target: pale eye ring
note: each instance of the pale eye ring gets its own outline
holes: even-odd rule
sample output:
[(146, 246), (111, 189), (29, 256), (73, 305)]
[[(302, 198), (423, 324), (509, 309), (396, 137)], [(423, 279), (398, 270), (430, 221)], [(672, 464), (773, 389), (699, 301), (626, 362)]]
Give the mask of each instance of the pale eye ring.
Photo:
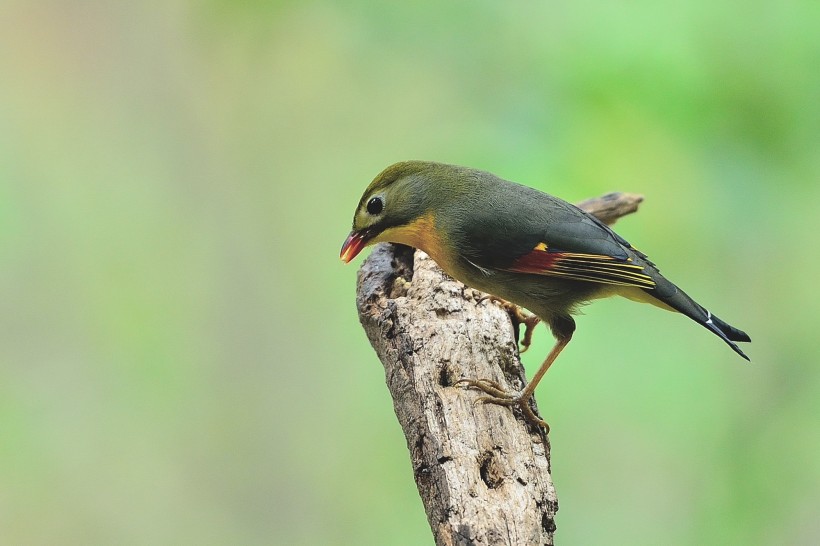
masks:
[(381, 213), (384, 207), (383, 200), (379, 197), (373, 197), (368, 201), (366, 209), (369, 214), (373, 215), (377, 215)]

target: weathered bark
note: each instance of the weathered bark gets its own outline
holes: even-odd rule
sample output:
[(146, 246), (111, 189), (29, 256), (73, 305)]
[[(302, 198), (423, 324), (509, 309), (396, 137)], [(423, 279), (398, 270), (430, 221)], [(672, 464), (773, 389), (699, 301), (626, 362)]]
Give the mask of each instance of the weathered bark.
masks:
[[(387, 384), (394, 401), (394, 409), (407, 439), (416, 483), (437, 545), (490, 545), (552, 544), (558, 503), (550, 472), (550, 443), (544, 431), (528, 424), (516, 410), (496, 405), (474, 403), (481, 393), (452, 385), (461, 378), (484, 378), (496, 381), (505, 387), (520, 390), (525, 384), (524, 370), (519, 359), (515, 329), (507, 312), (489, 300), (480, 301), (483, 294), (447, 277), (426, 254), (401, 245), (377, 244), (358, 272), (357, 305), (361, 322), (385, 370)], [(635, 210), (642, 197), (631, 194), (610, 194), (578, 205), (608, 223)]]

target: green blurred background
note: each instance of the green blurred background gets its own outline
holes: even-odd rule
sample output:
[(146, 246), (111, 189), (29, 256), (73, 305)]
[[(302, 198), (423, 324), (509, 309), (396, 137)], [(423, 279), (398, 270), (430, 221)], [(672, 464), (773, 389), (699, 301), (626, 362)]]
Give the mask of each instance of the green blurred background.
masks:
[[(379, 363), (359, 326), (354, 305), (356, 265), (343, 267), (337, 256), (362, 189), (385, 165), (408, 158), (431, 159), (483, 168), (574, 201), (617, 189), (646, 195), (641, 213), (620, 222), (617, 229), (702, 303), (753, 337), (748, 365), (713, 336), (682, 317), (618, 299), (588, 306), (573, 342), (538, 392), (540, 407), (553, 426), (553, 470), (560, 501), (557, 541), (561, 544), (820, 544), (820, 405), (817, 207), (820, 202), (820, 5), (816, 2), (487, 2), (266, 2), (258, 1), (82, 2), (6, 0), (0, 8), (0, 541), (4, 544), (426, 544), (432, 541)], [(524, 362), (532, 373), (553, 340), (542, 327)]]

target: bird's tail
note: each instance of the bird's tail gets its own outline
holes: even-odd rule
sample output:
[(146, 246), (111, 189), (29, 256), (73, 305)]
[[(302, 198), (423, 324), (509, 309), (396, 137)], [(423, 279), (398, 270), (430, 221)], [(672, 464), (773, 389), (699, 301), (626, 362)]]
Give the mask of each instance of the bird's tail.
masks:
[(734, 351), (747, 360), (750, 358), (733, 342), (750, 342), (751, 340), (748, 334), (734, 327), (717, 317), (713, 315), (707, 310), (700, 308), (706, 311), (708, 317), (704, 325), (726, 342)]
[(682, 290), (659, 274), (652, 276), (656, 284), (655, 288), (642, 290), (663, 305), (659, 305), (680, 312), (705, 327), (719, 337), (738, 354), (749, 362), (749, 357), (739, 348), (735, 342), (751, 342), (750, 337), (744, 332), (730, 325), (716, 316), (696, 302)]

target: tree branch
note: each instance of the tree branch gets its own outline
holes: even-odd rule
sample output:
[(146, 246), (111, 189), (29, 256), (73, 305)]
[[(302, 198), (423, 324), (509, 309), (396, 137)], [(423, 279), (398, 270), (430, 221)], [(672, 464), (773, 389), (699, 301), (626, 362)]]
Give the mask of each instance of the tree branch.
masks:
[[(358, 272), (357, 305), (361, 322), (385, 370), (387, 384), (394, 401), (394, 409), (406, 437), (415, 479), (437, 545), (476, 544), (489, 545), (552, 544), (558, 503), (550, 472), (550, 443), (544, 431), (531, 426), (508, 407), (475, 403), (478, 393), (452, 385), (461, 378), (487, 378), (498, 382), (506, 388), (521, 390), (527, 381), (519, 358), (515, 329), (508, 314), (499, 306), (481, 298), (483, 294), (448, 277), (425, 253), (401, 245), (377, 244)], [(608, 224), (636, 210), (643, 197), (633, 194), (613, 193), (578, 204)]]

